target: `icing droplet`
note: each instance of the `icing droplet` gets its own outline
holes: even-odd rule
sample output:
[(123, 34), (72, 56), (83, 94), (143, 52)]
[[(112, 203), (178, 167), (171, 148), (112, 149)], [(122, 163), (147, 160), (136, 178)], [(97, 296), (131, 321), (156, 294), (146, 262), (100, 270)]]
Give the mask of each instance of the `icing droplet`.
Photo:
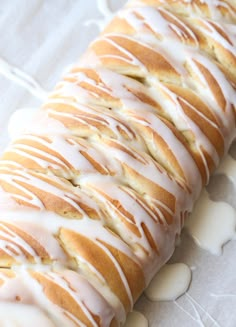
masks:
[(235, 237), (236, 215), (235, 210), (228, 204), (224, 202), (214, 202), (210, 200), (208, 195), (206, 191), (203, 191), (202, 195), (197, 203), (191, 216), (186, 222), (185, 226), (190, 234), (199, 246), (204, 249), (209, 251), (213, 254), (220, 255), (222, 251), (222, 246), (227, 242), (231, 240)]
[(148, 327), (148, 321), (146, 317), (142, 314), (141, 313), (136, 311), (133, 311), (128, 314), (126, 322), (124, 326), (125, 327)]
[(31, 120), (35, 113), (35, 108), (22, 108), (17, 110), (11, 115), (11, 116), (8, 123), (8, 133), (10, 138), (13, 139), (14, 139), (20, 135), (25, 129), (28, 125), (30, 120)]
[(168, 264), (163, 267), (155, 276), (146, 290), (145, 293), (148, 298), (153, 301), (168, 301), (175, 300), (186, 292), (188, 288), (191, 281), (191, 271), (189, 267), (185, 264), (181, 263), (177, 263), (175, 264)]
[(223, 174), (227, 176), (232, 182), (236, 187), (236, 161), (229, 155), (227, 155), (222, 162), (222, 163), (219, 167), (216, 172), (216, 174)]

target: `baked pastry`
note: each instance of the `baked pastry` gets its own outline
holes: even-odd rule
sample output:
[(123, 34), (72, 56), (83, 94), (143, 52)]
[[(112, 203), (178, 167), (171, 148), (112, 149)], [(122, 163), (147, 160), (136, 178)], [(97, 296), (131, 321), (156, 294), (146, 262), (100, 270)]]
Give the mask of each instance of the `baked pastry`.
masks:
[(208, 181), (210, 175), (228, 149), (235, 135), (236, 112), (235, 107), (236, 64), (235, 41), (236, 2), (232, 1), (141, 0), (128, 2), (127, 6), (120, 11), (100, 36), (92, 43), (84, 56), (59, 83), (35, 116), (27, 130), (9, 145), (0, 160), (0, 182), (1, 192), (0, 215), (0, 303), (8, 304), (10, 311), (17, 303), (20, 308), (37, 307), (51, 321), (50, 326), (89, 326), (112, 327), (124, 325), (126, 315), (156, 272), (173, 254), (176, 239), (202, 188)]

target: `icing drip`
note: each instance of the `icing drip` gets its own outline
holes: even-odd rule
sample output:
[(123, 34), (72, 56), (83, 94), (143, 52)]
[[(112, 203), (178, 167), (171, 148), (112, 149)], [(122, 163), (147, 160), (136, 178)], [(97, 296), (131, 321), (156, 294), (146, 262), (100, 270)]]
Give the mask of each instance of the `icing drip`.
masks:
[(207, 250), (216, 255), (220, 255), (222, 251), (222, 246), (229, 241), (235, 238), (236, 216), (235, 210), (228, 204), (223, 202), (214, 202), (210, 200), (208, 195), (206, 191), (204, 191), (196, 205), (192, 214), (186, 222), (185, 226), (190, 234), (194, 239), (199, 246)]
[(190, 284), (191, 278), (191, 271), (188, 266), (182, 263), (178, 263), (174, 264), (168, 264), (161, 268), (161, 269), (156, 275), (153, 279), (148, 287), (145, 291), (145, 295), (152, 301), (174, 301), (182, 295), (185, 294)]
[(128, 314), (126, 322), (124, 326), (125, 327), (148, 327), (148, 321), (146, 317), (142, 314), (141, 313), (136, 311), (132, 311), (132, 312)]
[[(163, 267), (155, 276), (146, 290), (145, 295), (152, 301), (174, 301), (174, 304), (183, 312), (200, 326), (205, 327), (208, 325), (206, 323), (208, 319), (215, 327), (220, 327), (219, 323), (215, 320), (209, 312), (203, 308), (203, 306), (196, 301), (187, 291), (191, 280), (191, 272), (190, 268), (186, 265), (182, 263), (178, 263), (176, 264), (168, 264)], [(179, 298), (182, 294), (181, 302)], [(184, 305), (180, 304), (184, 301)], [(190, 309), (187, 308), (190, 304)]]
[(217, 170), (215, 174), (223, 174), (227, 176), (232, 182), (234, 185), (235, 187), (236, 185), (236, 163), (235, 159), (234, 159), (229, 155), (227, 155), (224, 159), (221, 164)]
[(33, 95), (41, 100), (45, 100), (47, 97), (47, 92), (30, 76), (16, 67), (11, 65), (7, 62), (1, 58), (0, 59), (0, 74), (4, 75), (7, 78), (26, 89), (28, 91)]
[(85, 21), (84, 24), (86, 26), (93, 25), (94, 23), (98, 27), (101, 32), (107, 24), (111, 21), (114, 15), (114, 14), (110, 9), (108, 5), (108, 0), (97, 0), (96, 2), (98, 10), (101, 14), (104, 17), (101, 19), (90, 19)]

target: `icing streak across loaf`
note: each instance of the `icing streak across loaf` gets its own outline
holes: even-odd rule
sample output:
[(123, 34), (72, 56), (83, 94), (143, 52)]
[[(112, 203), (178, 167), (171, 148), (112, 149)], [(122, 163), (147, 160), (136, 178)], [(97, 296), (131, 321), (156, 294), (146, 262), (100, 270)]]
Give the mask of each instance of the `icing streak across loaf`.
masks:
[(236, 5), (234, 1), (172, 0), (141, 0), (130, 2), (118, 13), (100, 36), (91, 45), (83, 57), (64, 77), (56, 86), (23, 133), (11, 142), (0, 159), (0, 300), (10, 311), (19, 302), (19, 310), (36, 310), (39, 317), (54, 326), (118, 327), (123, 325), (127, 314), (159, 268), (169, 259), (174, 250), (176, 239), (201, 190), (229, 147), (235, 135), (236, 112), (235, 108), (236, 64), (235, 48), (236, 38)]

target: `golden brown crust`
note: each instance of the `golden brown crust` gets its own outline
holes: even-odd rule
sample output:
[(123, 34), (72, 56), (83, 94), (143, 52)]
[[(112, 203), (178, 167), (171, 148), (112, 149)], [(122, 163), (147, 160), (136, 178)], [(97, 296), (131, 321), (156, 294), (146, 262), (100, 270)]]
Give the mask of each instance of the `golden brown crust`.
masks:
[(32, 272), (31, 275), (42, 285), (43, 289), (43, 291), (49, 300), (53, 303), (69, 312), (74, 316), (78, 318), (82, 323), (89, 327), (93, 326), (86, 316), (76, 300), (54, 281), (47, 279), (47, 278), (44, 274), (37, 272)]
[[(122, 280), (111, 258), (114, 257), (120, 266), (129, 285), (130, 290), (134, 299), (136, 300), (144, 286), (144, 277), (140, 268), (138, 265), (112, 246), (110, 246), (103, 241), (98, 239), (96, 242), (92, 241), (87, 237), (69, 230), (62, 229), (60, 232), (60, 237), (63, 243), (75, 257), (81, 257), (94, 267), (103, 277), (111, 290), (121, 301), (128, 312), (131, 308), (132, 304), (127, 293)], [(139, 276), (139, 282), (137, 286), (136, 279)], [(104, 245), (105, 249), (100, 245)], [(111, 255), (106, 252), (109, 251)]]

